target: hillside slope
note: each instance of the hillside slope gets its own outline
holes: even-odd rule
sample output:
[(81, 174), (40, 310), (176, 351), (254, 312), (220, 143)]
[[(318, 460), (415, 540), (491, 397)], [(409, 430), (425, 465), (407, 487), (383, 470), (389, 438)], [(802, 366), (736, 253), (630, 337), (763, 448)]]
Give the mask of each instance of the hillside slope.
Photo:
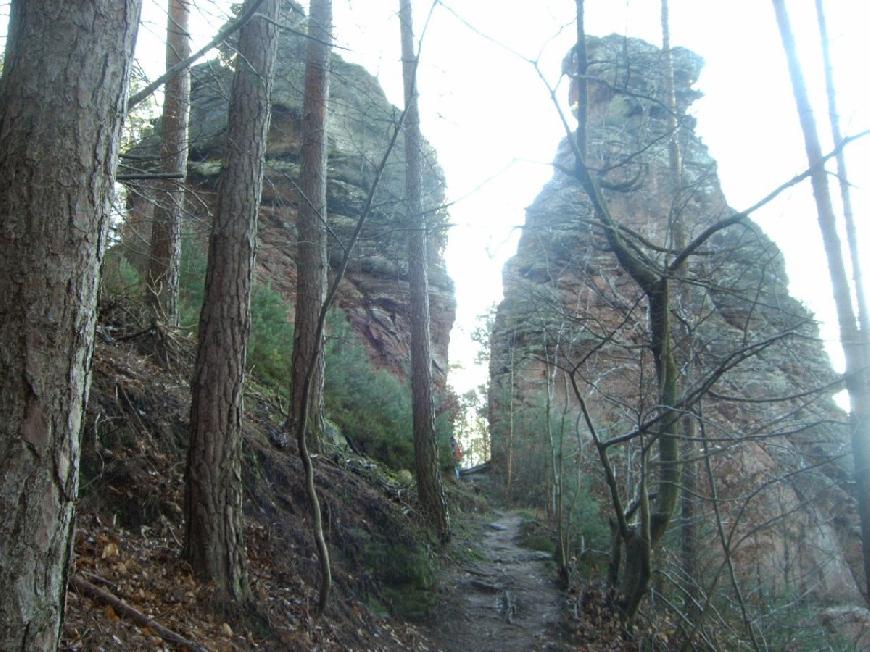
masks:
[[(431, 604), (437, 558), (416, 507), (413, 482), (399, 480), (368, 459), (337, 449), (317, 457), (317, 484), (334, 561), (335, 591), (326, 618), (314, 620), (318, 575), (315, 548), (308, 531), (308, 505), (296, 450), (276, 448), (270, 440), (286, 418), (275, 399), (250, 382), (246, 394), (243, 483), (245, 488), (246, 540), (255, 603), (249, 611), (223, 607), (215, 601), (210, 588), (196, 583), (181, 558), (183, 483), (189, 402), (188, 377), (192, 340), (175, 341), (181, 358), (169, 373), (153, 361), (146, 329), (121, 330), (116, 320), (110, 337), (103, 322), (93, 364), (93, 381), (83, 441), (83, 461), (75, 547), (75, 574), (105, 590), (166, 627), (210, 650), (284, 649), (383, 650), (425, 649), (425, 638), (415, 626), (389, 616), (390, 611), (412, 617), (408, 604)], [(164, 645), (152, 628), (137, 626), (112, 607), (72, 590), (68, 594), (63, 650), (152, 650)]]

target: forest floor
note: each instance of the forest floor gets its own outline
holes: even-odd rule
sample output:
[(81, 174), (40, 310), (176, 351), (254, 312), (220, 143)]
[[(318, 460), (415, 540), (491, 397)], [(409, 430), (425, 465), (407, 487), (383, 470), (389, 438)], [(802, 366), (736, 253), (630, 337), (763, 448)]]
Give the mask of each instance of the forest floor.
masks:
[[(253, 602), (247, 610), (221, 603), (212, 586), (197, 581), (180, 555), (184, 535), (182, 515), (189, 365), (188, 355), (168, 371), (157, 364), (144, 337), (111, 338), (103, 334), (94, 354), (92, 385), (82, 445), (82, 471), (75, 540), (75, 568), (67, 596), (62, 648), (65, 652), (187, 649), (229, 652), (252, 650), (345, 652), (349, 650), (394, 651), (629, 650), (608, 626), (595, 591), (559, 591), (550, 554), (523, 547), (521, 534), (531, 522), (522, 512), (492, 510), (494, 493), (487, 478), (446, 483), (454, 521), (454, 540), (448, 547), (438, 547), (419, 513), (414, 487), (366, 459), (341, 450), (318, 456), (317, 480), (333, 555), (333, 593), (327, 619), (318, 619), (313, 612), (320, 574), (308, 530), (308, 502), (303, 487), (301, 465), (292, 447), (274, 444), (285, 416), (276, 401), (252, 386), (246, 393), (244, 468), (247, 550)], [(190, 642), (172, 644), (161, 629), (166, 629)]]
[(524, 517), (516, 511), (500, 511), (486, 515), (496, 519), (480, 525), (480, 529), (470, 535), (474, 540), (458, 541), (459, 545), (466, 543), (474, 558), (447, 568), (441, 579), (441, 600), (433, 620), (438, 623), (429, 633), (438, 648), (447, 651), (509, 652), (514, 651), (558, 651), (571, 649), (559, 640), (566, 637), (561, 627), (563, 594), (554, 583), (555, 573), (552, 566), (552, 555), (523, 547), (519, 542), (521, 525)]

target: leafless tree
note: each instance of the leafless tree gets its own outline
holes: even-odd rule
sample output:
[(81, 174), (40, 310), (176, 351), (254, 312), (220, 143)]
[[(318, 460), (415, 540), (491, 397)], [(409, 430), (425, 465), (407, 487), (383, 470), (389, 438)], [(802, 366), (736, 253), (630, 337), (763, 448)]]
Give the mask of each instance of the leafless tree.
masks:
[[(837, 411), (829, 398), (835, 381), (822, 361), (809, 315), (785, 294), (784, 273), (778, 251), (747, 218), (750, 213), (811, 173), (797, 175), (746, 211), (735, 212), (726, 205), (699, 141), (681, 123), (692, 94), (684, 78), (698, 74), (691, 53), (678, 52), (683, 86), (675, 99), (671, 58), (633, 39), (591, 39), (596, 48), (591, 68), (578, 65), (588, 60), (582, 44), (572, 60), (580, 128), (569, 136), (556, 161), (557, 173), (547, 195), (530, 207), (521, 242), (524, 252), (507, 272), (517, 300), (499, 312), (501, 338), (515, 334), (520, 350), (539, 349), (540, 328), (529, 315), (546, 313), (549, 324), (570, 323), (576, 331), (557, 354), (521, 362), (517, 370), (522, 396), (532, 394), (543, 363), (558, 365), (571, 381), (581, 418), (603, 470), (615, 535), (610, 574), (623, 596), (622, 613), (631, 618), (656, 577), (656, 599), (669, 605), (690, 630), (693, 613), (708, 613), (720, 572), (750, 642), (760, 634), (745, 595), (746, 569), (740, 569), (735, 552), (747, 531), (763, 539), (774, 525), (761, 526), (747, 520), (749, 507), (734, 519), (733, 500), (755, 505), (787, 495), (790, 502), (809, 494), (811, 476), (848, 501), (840, 464)], [(766, 458), (770, 469), (786, 468), (769, 493), (755, 491), (759, 477), (722, 483), (720, 472), (757, 454)], [(810, 389), (804, 377), (769, 366), (767, 355), (789, 357), (799, 352), (824, 382)], [(707, 584), (713, 550), (693, 548), (694, 527), (715, 535), (719, 522), (722, 564), (712, 588)], [(811, 499), (805, 508), (791, 507), (769, 520), (786, 533), (815, 518)], [(675, 556), (665, 544), (665, 533), (672, 531), (682, 494), (685, 533), (681, 564), (669, 565)], [(795, 385), (788, 396), (757, 395), (761, 377)], [(706, 484), (685, 472), (686, 462), (710, 475)], [(661, 592), (668, 581), (681, 597), (675, 602)], [(546, 215), (548, 201), (556, 204), (565, 220)], [(582, 2), (578, 3), (579, 43), (584, 44)], [(683, 172), (682, 147), (690, 149), (689, 171)], [(548, 238), (560, 251), (545, 261)], [(579, 438), (574, 459), (583, 462), (583, 440)], [(535, 248), (528, 244), (538, 233), (545, 243)], [(667, 32), (666, 6), (661, 26)]]
[(819, 226), (826, 253), (841, 340), (846, 362), (845, 382), (851, 405), (851, 438), (855, 469), (854, 473), (862, 536), (865, 582), (865, 599), (870, 600), (870, 345), (870, 334), (859, 329), (836, 223), (823, 155), (802, 72), (797, 57), (795, 43), (785, 5), (782, 0), (773, 0), (774, 7), (782, 41), (788, 62), (789, 71), (811, 171), (811, 179)]

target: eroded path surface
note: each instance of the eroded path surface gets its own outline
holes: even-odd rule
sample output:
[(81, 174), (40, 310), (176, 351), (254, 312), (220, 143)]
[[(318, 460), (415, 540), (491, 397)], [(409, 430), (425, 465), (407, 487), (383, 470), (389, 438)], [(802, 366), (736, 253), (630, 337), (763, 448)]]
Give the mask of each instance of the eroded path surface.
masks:
[(440, 648), (448, 652), (497, 652), (560, 651), (570, 649), (559, 641), (559, 629), (561, 596), (553, 581), (553, 571), (546, 563), (550, 555), (521, 547), (517, 542), (522, 516), (513, 512), (498, 512), (496, 520), (483, 527), (481, 546), (484, 559), (463, 564), (447, 576), (437, 620), (432, 636)]

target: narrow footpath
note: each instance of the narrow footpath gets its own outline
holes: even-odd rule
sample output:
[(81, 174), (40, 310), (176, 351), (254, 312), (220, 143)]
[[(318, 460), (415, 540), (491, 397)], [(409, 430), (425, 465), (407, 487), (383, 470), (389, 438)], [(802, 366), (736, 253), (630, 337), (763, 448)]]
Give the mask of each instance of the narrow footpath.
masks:
[(497, 519), (483, 527), (480, 544), (484, 559), (466, 562), (450, 572), (444, 579), (442, 599), (432, 637), (442, 651), (449, 652), (519, 652), (539, 651), (558, 652), (571, 649), (559, 641), (561, 595), (553, 580), (553, 570), (546, 562), (552, 558), (549, 554), (521, 547), (518, 542), (522, 516), (514, 512), (496, 512)]

